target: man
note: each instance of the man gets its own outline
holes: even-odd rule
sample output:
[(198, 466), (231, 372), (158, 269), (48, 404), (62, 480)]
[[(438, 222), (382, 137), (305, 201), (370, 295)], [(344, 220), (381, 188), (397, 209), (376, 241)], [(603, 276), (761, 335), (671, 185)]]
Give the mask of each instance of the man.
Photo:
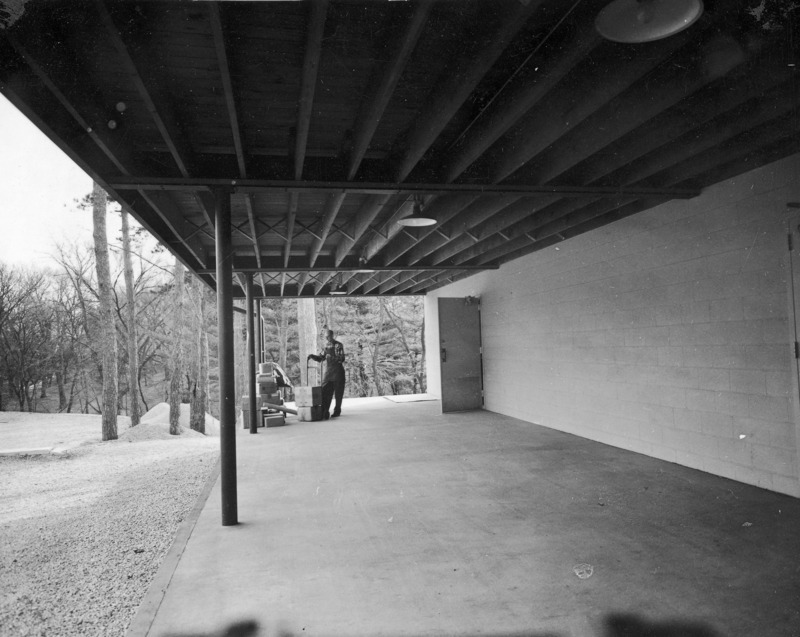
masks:
[[(325, 362), (325, 371), (322, 382), (322, 397), (323, 419), (341, 416), (341, 406), (345, 383), (345, 372), (343, 364), (345, 358), (343, 346), (339, 341), (335, 340), (333, 330), (326, 329), (327, 345), (319, 355), (309, 354), (308, 358), (320, 362)], [(335, 408), (332, 415), (329, 410), (332, 400), (335, 395)]]

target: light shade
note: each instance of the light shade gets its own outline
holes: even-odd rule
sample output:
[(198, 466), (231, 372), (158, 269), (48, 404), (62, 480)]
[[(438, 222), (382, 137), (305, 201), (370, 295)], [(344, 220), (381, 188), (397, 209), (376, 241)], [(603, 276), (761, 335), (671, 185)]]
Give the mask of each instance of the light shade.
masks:
[(703, 11), (703, 0), (614, 0), (598, 13), (594, 26), (601, 35), (608, 40), (624, 43), (642, 43), (657, 40), (671, 36), (687, 28), (700, 18)]
[(339, 287), (332, 289), (330, 292), (331, 295), (338, 295), (336, 296), (342, 295), (346, 295), (346, 290), (340, 287)]
[(424, 216), (422, 212), (422, 205), (418, 200), (414, 202), (412, 214), (397, 221), (399, 225), (407, 227), (422, 227), (436, 224), (436, 220), (430, 217)]

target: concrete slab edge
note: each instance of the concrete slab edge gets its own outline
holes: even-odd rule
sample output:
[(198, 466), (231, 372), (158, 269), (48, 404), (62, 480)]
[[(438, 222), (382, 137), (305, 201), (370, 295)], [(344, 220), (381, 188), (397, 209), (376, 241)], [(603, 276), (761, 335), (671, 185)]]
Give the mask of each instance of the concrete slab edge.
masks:
[(213, 488), (220, 474), (220, 460), (218, 459), (194, 505), (187, 517), (179, 526), (172, 544), (161, 564), (125, 634), (126, 637), (146, 637), (149, 633), (164, 596), (198, 519)]

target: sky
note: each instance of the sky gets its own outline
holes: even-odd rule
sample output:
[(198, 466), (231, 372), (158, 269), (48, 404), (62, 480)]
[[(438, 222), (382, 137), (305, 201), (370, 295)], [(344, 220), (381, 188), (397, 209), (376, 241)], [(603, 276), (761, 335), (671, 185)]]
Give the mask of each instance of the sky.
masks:
[[(4, 97), (0, 94), (0, 260), (10, 265), (27, 266), (41, 266), (54, 265), (51, 258), (57, 242), (71, 242), (92, 243), (92, 218), (90, 210), (82, 211), (72, 202), (91, 192), (93, 180), (84, 172)], [(117, 232), (114, 216), (109, 216), (109, 238)]]

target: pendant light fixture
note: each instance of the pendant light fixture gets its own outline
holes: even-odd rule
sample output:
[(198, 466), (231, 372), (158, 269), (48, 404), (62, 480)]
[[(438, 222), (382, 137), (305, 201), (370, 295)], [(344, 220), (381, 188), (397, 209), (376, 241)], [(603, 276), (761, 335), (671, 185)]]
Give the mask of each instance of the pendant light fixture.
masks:
[(423, 206), (421, 198), (415, 195), (412, 214), (397, 221), (398, 224), (405, 227), (422, 227), (434, 225), (436, 224), (436, 220), (423, 214)]
[(625, 43), (644, 43), (668, 37), (686, 29), (699, 19), (703, 11), (703, 0), (614, 0), (599, 12), (594, 24), (600, 35), (611, 41)]

